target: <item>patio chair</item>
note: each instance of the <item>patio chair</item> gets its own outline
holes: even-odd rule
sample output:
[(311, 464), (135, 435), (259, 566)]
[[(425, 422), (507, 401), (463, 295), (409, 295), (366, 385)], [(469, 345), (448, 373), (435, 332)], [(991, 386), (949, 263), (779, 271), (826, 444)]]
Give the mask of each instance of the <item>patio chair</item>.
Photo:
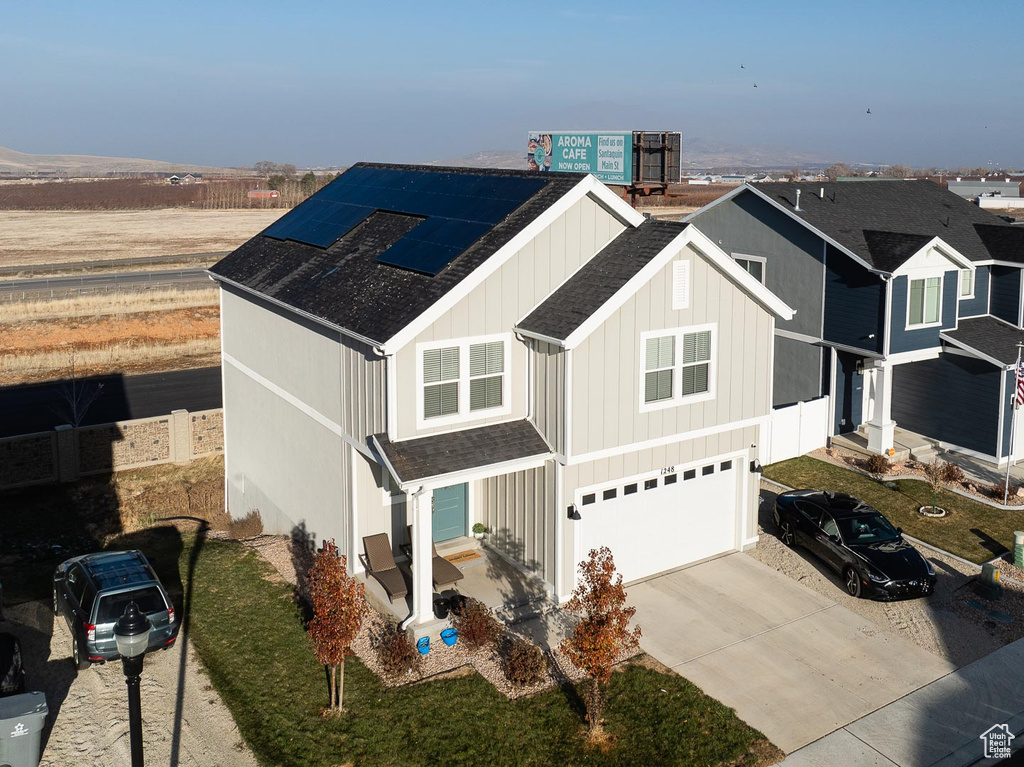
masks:
[[(464, 578), (464, 573), (457, 567), (437, 553), (435, 544), (431, 541), (432, 555), (432, 580), (435, 591), (441, 591), (440, 587), (444, 585), (454, 585)], [(409, 543), (402, 549), (407, 553), (410, 563), (412, 562), (412, 547), (413, 533), (411, 524), (407, 529)]]
[(386, 533), (380, 533), (363, 538), (365, 554), (360, 557), (366, 572), (377, 580), (385, 590), (392, 602), (398, 598), (404, 598), (408, 592), (404, 577), (395, 562), (390, 541)]

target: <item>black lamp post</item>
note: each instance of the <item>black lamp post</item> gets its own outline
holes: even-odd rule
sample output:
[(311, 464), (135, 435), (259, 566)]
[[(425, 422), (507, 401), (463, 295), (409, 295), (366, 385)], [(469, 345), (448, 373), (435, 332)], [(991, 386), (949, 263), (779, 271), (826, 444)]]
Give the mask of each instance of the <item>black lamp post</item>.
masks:
[(115, 624), (114, 631), (118, 651), (122, 658), (124, 673), (128, 690), (131, 760), (132, 767), (144, 767), (143, 752), (140, 689), (140, 677), (152, 627), (148, 617), (140, 612), (135, 602), (131, 601), (126, 608), (124, 613)]

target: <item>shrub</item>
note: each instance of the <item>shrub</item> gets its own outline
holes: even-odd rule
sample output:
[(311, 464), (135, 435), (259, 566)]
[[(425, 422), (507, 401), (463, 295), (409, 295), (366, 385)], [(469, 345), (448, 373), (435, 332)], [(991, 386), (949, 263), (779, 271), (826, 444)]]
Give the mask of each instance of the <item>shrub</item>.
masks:
[(504, 626), (494, 617), (489, 609), (480, 601), (470, 598), (464, 598), (453, 605), (451, 616), (452, 625), (457, 630), (459, 638), (469, 649), (474, 650), (493, 645), (501, 634)]
[(891, 469), (891, 464), (887, 456), (879, 454), (873, 454), (864, 461), (864, 468), (870, 473), (878, 475), (886, 475)]
[(397, 624), (387, 622), (376, 637), (374, 644), (381, 667), (385, 674), (394, 678), (400, 677), (407, 674), (416, 668), (420, 660), (420, 656), (414, 644), (405, 631)]
[(1014, 497), (1015, 489), (1011, 483), (1008, 489), (1005, 482), (997, 482), (990, 487), (988, 491), (991, 496), (996, 500), (1002, 504), (1004, 497)]
[(260, 513), (258, 509), (251, 509), (244, 517), (231, 520), (229, 528), (229, 537), (236, 540), (254, 537), (263, 534), (263, 526)]
[(966, 476), (962, 469), (957, 464), (950, 462), (943, 462), (940, 471), (940, 480), (947, 483), (964, 483), (966, 480)]
[(544, 679), (547, 669), (547, 661), (542, 651), (535, 645), (519, 637), (506, 635), (500, 643), (499, 650), (502, 670), (506, 678), (515, 686), (520, 687), (538, 683)]

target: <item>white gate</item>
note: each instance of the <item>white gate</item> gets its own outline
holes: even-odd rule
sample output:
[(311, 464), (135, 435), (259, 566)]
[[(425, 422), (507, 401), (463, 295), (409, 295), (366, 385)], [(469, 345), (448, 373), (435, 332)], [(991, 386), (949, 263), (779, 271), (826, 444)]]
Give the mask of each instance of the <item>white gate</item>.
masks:
[(762, 463), (769, 464), (799, 456), (826, 445), (828, 435), (829, 397), (825, 396), (811, 400), (772, 410), (768, 430), (767, 449), (761, 458)]

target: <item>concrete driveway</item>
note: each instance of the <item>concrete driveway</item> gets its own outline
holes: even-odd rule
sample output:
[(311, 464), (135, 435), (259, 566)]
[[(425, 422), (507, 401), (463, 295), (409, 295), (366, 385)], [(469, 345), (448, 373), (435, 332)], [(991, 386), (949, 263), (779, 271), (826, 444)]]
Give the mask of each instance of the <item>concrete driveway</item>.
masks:
[(873, 623), (744, 554), (732, 554), (628, 587), (629, 602), (637, 608), (635, 622), (643, 628), (642, 649), (734, 710), (788, 754), (953, 671), (955, 666), (903, 639), (886, 634)]

